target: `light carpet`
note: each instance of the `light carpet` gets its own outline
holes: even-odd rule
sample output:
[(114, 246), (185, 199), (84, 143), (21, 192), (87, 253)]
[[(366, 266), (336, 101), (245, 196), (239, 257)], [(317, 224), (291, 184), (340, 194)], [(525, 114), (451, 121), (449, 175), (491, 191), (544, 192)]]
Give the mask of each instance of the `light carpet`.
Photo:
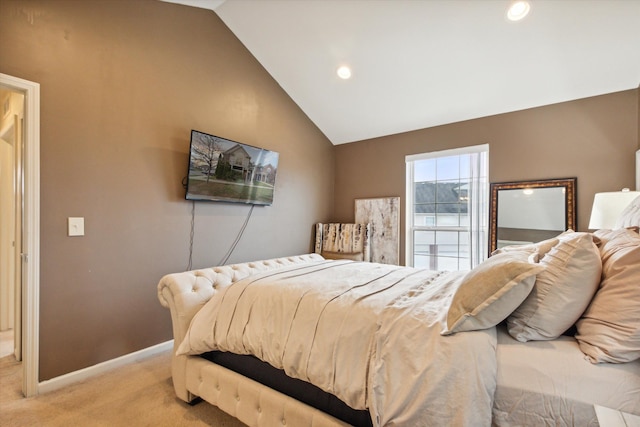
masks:
[(170, 352), (165, 352), (49, 393), (30, 398), (23, 398), (21, 391), (21, 366), (12, 355), (0, 359), (0, 426), (6, 427), (39, 426), (84, 426), (88, 427), (115, 426), (203, 426), (240, 427), (245, 425), (205, 401), (191, 406), (176, 398), (173, 388), (170, 371), (171, 357)]

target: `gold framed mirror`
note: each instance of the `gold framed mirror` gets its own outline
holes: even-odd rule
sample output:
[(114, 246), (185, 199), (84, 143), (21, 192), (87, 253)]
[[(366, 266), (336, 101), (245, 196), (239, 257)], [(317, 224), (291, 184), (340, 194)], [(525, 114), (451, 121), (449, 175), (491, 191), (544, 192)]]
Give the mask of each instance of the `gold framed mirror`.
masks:
[(570, 228), (575, 229), (577, 223), (576, 218), (576, 178), (541, 180), (494, 183), (490, 184), (491, 201), (490, 206), (490, 222), (489, 255), (499, 248), (506, 246), (533, 243), (554, 237)]

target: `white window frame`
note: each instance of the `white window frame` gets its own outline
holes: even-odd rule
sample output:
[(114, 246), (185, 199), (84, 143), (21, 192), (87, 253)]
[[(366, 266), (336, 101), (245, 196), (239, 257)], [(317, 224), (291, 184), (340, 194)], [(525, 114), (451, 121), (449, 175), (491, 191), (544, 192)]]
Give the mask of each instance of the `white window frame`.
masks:
[[(476, 228), (480, 228), (480, 232), (484, 235), (483, 241), (471, 248), (471, 268), (486, 259), (487, 255), (488, 210), (489, 188), (488, 178), (489, 168), (489, 144), (482, 144), (473, 146), (416, 154), (405, 156), (406, 182), (406, 206), (405, 213), (406, 217), (405, 238), (405, 265), (409, 266), (413, 266), (414, 262), (414, 239), (415, 231), (419, 230), (432, 231), (430, 230), (442, 231), (453, 230), (453, 228), (430, 226), (416, 226), (414, 223), (414, 193), (413, 189), (414, 177), (414, 168), (408, 166), (416, 161), (484, 152), (487, 158), (486, 163), (486, 179), (485, 186), (480, 195), (483, 199), (481, 203), (482, 209), (479, 216)], [(456, 231), (460, 231), (460, 227), (454, 227)], [(473, 232), (470, 228), (469, 233)]]

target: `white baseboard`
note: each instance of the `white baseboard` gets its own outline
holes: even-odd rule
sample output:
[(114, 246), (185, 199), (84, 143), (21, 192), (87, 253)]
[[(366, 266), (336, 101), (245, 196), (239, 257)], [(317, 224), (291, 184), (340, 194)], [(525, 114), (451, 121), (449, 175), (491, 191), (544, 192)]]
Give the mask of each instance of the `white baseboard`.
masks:
[(100, 363), (92, 366), (41, 382), (38, 385), (38, 394), (50, 392), (80, 381), (87, 379), (128, 364), (136, 362), (162, 352), (173, 349), (173, 339), (123, 356)]

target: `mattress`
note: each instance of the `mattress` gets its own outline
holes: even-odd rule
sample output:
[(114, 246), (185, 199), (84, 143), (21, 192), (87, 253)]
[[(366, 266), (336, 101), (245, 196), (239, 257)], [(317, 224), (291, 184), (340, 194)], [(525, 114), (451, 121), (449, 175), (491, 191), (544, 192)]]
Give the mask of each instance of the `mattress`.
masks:
[(493, 413), (493, 425), (500, 426), (531, 425), (578, 426), (599, 426), (593, 404), (633, 414), (640, 415), (640, 360), (618, 364), (609, 363), (591, 364), (580, 350), (575, 338), (564, 336), (552, 341), (531, 341), (523, 344), (512, 338), (503, 326), (499, 326), (497, 354), (498, 365), (497, 382)]

